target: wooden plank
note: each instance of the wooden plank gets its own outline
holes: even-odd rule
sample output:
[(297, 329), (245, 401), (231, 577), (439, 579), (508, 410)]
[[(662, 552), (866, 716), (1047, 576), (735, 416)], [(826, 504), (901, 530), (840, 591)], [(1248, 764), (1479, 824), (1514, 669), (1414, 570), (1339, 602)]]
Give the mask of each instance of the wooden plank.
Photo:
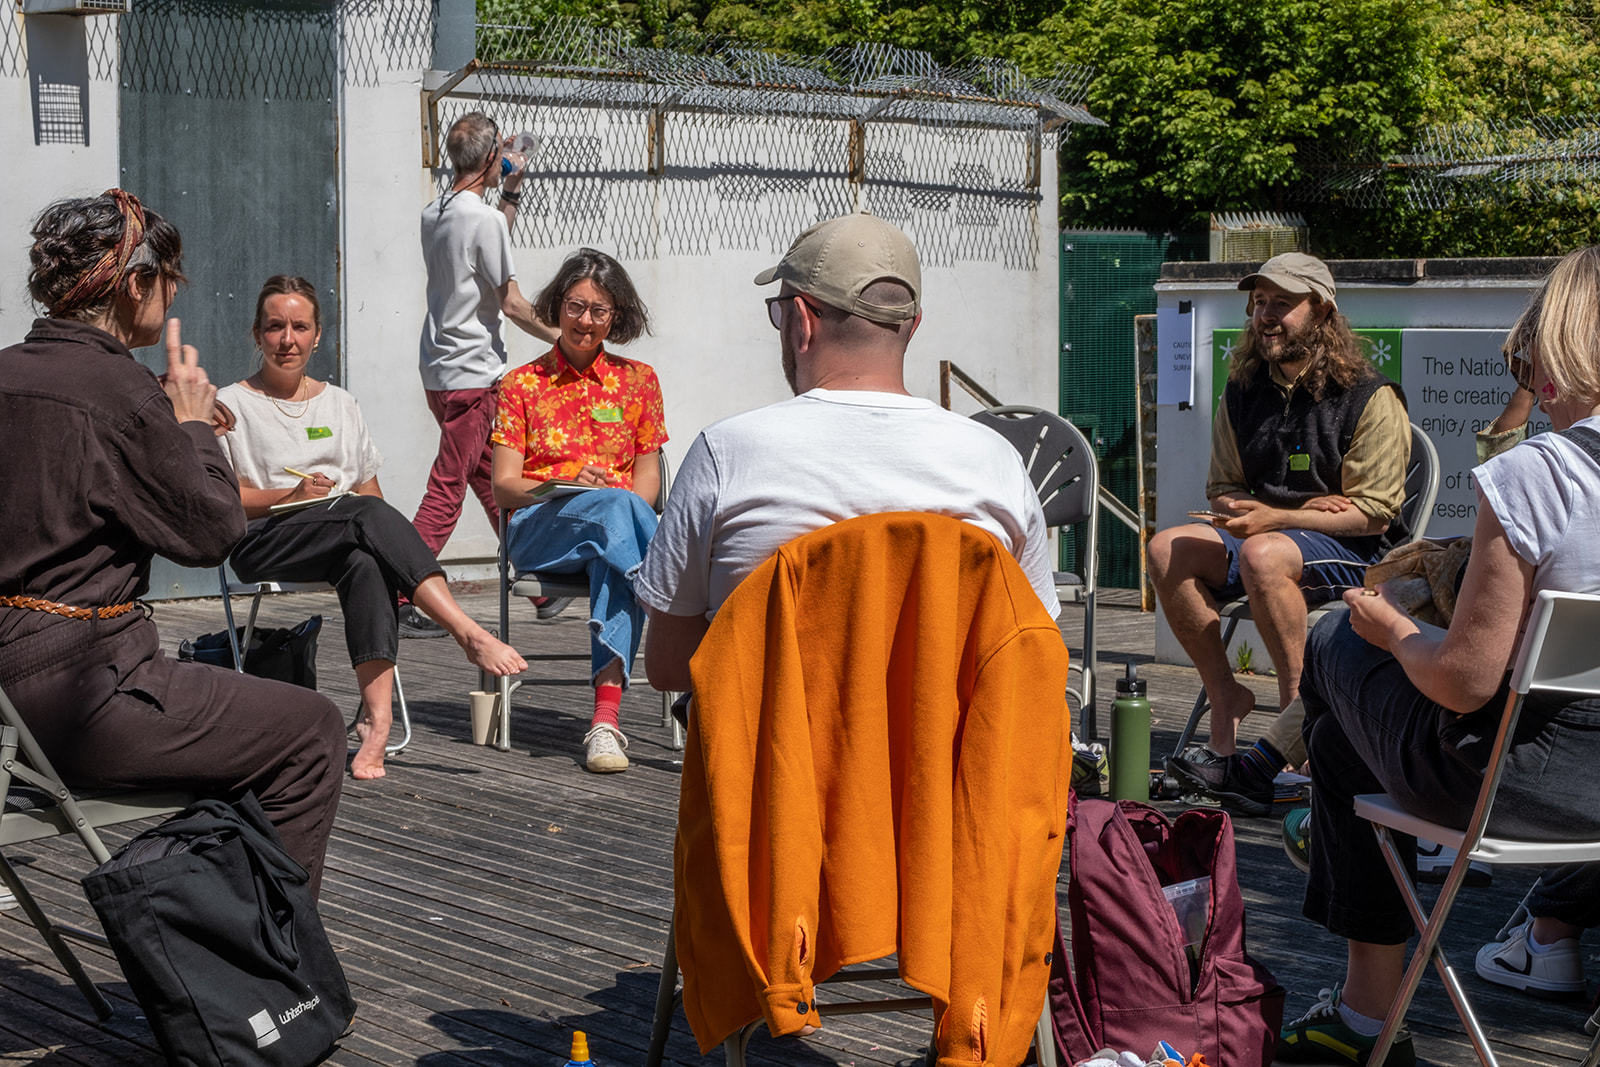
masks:
[[(638, 1062), (646, 1049), (671, 907), (672, 857), (681, 755), (671, 750), (656, 696), (640, 680), (624, 697), (623, 720), (634, 765), (626, 775), (593, 776), (580, 768), (577, 757), (588, 718), (586, 628), (577, 616), (537, 625), (523, 604), (511, 633), (519, 648), (539, 654), (533, 674), (567, 684), (523, 686), (514, 699), (512, 752), (470, 745), (465, 693), (477, 685), (476, 674), (450, 640), (403, 642), (401, 663), (416, 732), (412, 748), (390, 760), (387, 778), (347, 783), (329, 851), (321, 912), (359, 1003), (354, 1030), (329, 1061), (333, 1065), (560, 1063), (574, 1029), (585, 1029), (600, 1063)], [(142, 1065), (160, 1063), (152, 1038), (109, 952), (75, 944), (84, 965), (117, 1007), (118, 1017), (102, 1028), (29, 926), (0, 918), (0, 1060)], [(1289, 1012), (1299, 1013), (1343, 971), (1344, 946), (1299, 916), (1304, 879), (1283, 856), (1274, 819), (1238, 819), (1235, 824), (1251, 948), (1289, 991)], [(1585, 1047), (1582, 1005), (1542, 1003), (1480, 981), (1471, 971), (1471, 954), (1514, 908), (1533, 872), (1501, 871), (1490, 888), (1464, 892), (1445, 942), (1507, 1065), (1578, 1061)], [(749, 1056), (758, 1065), (919, 1063), (932, 1029), (929, 1015), (833, 1017), (809, 1039), (773, 1041), (759, 1030)], [(1137, 661), (1156, 710), (1156, 757), (1170, 749), (1197, 688), (1192, 670), (1149, 663), (1155, 617), (1137, 612), (1137, 594), (1111, 592), (1100, 607), (1102, 670)], [(76, 881), (90, 866), (77, 842), (57, 840), (9, 852), (49, 914), (93, 929), (95, 921)], [(358, 703), (332, 593), (266, 597), (259, 623), (287, 626), (316, 611), (326, 617), (318, 660), (320, 687), (348, 712)], [(1475, 1059), (1436, 978), (1429, 975), (1411, 1015), (1421, 1064), (1460, 1065)], [(219, 601), (161, 604), (157, 618), (166, 645), (222, 625)], [(674, 1021), (667, 1062), (698, 1065), (702, 1060), (679, 1011)], [(466, 610), (488, 624), (498, 613), (493, 595), (464, 596)], [(1079, 647), (1078, 614), (1066, 612), (1062, 629), (1069, 646)], [(1264, 707), (1276, 699), (1272, 678), (1250, 680)], [(1270, 720), (1260, 712), (1245, 721), (1247, 738)], [(133, 831), (108, 833), (113, 848)]]

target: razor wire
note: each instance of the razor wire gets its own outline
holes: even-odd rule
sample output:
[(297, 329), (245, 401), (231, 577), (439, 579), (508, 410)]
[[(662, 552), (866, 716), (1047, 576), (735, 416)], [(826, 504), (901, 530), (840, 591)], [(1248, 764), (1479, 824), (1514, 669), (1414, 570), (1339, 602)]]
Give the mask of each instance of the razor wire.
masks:
[[(1040, 166), (1050, 166), (1061, 135), (1073, 123), (1099, 123), (1082, 106), (1090, 72), (1071, 68), (1036, 81), (1002, 60), (974, 59), (958, 68), (941, 67), (928, 54), (885, 44), (856, 44), (813, 57), (773, 51), (715, 36), (677, 33), (662, 47), (636, 45), (625, 33), (571, 18), (553, 18), (540, 27), (479, 24), (474, 67), (437, 105), (439, 131), (468, 110), (485, 110), (506, 134), (528, 131), (535, 142), (512, 241), (529, 247), (569, 247), (576, 242), (604, 243), (634, 258), (714, 254), (726, 250), (781, 252), (796, 233), (813, 222), (863, 207), (901, 226), (916, 242), (929, 266), (979, 259), (1026, 271), (1039, 260)], [(442, 192), (451, 178), (442, 169), (436, 176)]]
[(1384, 156), (1357, 146), (1324, 144), (1313, 146), (1304, 154), (1306, 178), (1294, 192), (1301, 201), (1339, 200), (1359, 208), (1383, 208), (1399, 202), (1431, 211), (1560, 196), (1568, 189), (1600, 183), (1600, 114), (1570, 116), (1533, 116), (1518, 120), (1471, 121), (1425, 128), (1407, 151)]

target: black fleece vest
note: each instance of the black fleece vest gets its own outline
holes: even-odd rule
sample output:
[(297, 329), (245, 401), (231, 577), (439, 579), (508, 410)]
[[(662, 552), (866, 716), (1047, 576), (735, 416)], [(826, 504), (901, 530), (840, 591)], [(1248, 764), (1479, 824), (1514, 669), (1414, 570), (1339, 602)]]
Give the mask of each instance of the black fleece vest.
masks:
[[(1274, 507), (1296, 507), (1317, 496), (1343, 493), (1342, 463), (1368, 401), (1382, 388), (1393, 388), (1404, 406), (1404, 393), (1396, 383), (1378, 373), (1344, 390), (1332, 384), (1321, 401), (1314, 400), (1303, 388), (1285, 392), (1270, 380), (1270, 369), (1263, 366), (1248, 387), (1229, 381), (1223, 399), (1236, 440), (1246, 483), (1254, 495)], [(1406, 531), (1398, 517), (1379, 538), (1339, 538), (1353, 546), (1379, 541), (1385, 550), (1404, 539)]]

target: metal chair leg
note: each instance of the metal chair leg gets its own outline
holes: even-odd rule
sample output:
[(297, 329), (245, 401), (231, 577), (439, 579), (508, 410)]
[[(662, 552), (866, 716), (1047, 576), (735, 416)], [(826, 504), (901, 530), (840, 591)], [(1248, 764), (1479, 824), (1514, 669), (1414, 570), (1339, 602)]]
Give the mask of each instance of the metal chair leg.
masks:
[(1418, 941), (1381, 1032), (1369, 1057), (1372, 1062), (1383, 1063), (1397, 1035), (1429, 962), (1434, 964), (1459, 1017), (1484, 1067), (1497, 1067), (1498, 1062), (1454, 970), (1439, 943), (1443, 925), (1464, 882), (1469, 861), (1467, 852), (1460, 853), (1446, 878), (1430, 914), (1425, 912), (1411, 880), (1411, 873), (1402, 860), (1388, 827), (1374, 824), (1381, 851), (1392, 876), (1399, 887), (1419, 934)]
[(675, 932), (673, 926), (669, 925), (668, 934), (652, 1024), (651, 1040), (646, 1059), (646, 1067), (659, 1067), (663, 1060), (666, 1045), (669, 1037), (673, 1015), (678, 1002), (677, 985), (678, 971), (675, 948)]
[[(1208, 695), (1202, 687), (1185, 725), (1172, 752), (1172, 756), (1181, 756), (1192, 741), (1201, 717), (1209, 707)], [(1233, 636), (1240, 620), (1236, 617), (1230, 617), (1221, 637), (1225, 655), (1230, 648)]]
[(412, 741), (412, 727), (399, 670), (396, 663), (394, 674), (394, 701), (398, 708), (400, 721), (403, 729), (402, 738), (397, 742), (386, 745), (386, 755), (396, 755), (404, 751)]
[(1036, 1028), (1034, 1041), (1035, 1061), (1039, 1067), (1057, 1067), (1058, 1063), (1053, 1024), (1048, 996), (1047, 997)]
[(73, 981), (98, 1018), (103, 1021), (110, 1019), (114, 1013), (110, 1004), (89, 978), (75, 954), (65, 942), (55, 925), (42, 911), (32, 895), (8, 861), (0, 854), (0, 884), (4, 884), (16, 899), (30, 922), (38, 931), (57, 960)]

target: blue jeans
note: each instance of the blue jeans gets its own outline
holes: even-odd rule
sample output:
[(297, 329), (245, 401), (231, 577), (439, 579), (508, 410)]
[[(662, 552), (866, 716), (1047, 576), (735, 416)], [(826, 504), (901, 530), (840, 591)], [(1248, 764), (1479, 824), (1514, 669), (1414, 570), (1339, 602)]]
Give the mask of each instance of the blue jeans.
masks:
[(615, 659), (621, 661), (626, 688), (642, 634), (644, 613), (633, 597), (633, 582), (658, 523), (657, 516), (639, 495), (624, 489), (597, 489), (557, 498), (516, 512), (507, 525), (508, 556), (515, 570), (589, 575), (592, 679)]

